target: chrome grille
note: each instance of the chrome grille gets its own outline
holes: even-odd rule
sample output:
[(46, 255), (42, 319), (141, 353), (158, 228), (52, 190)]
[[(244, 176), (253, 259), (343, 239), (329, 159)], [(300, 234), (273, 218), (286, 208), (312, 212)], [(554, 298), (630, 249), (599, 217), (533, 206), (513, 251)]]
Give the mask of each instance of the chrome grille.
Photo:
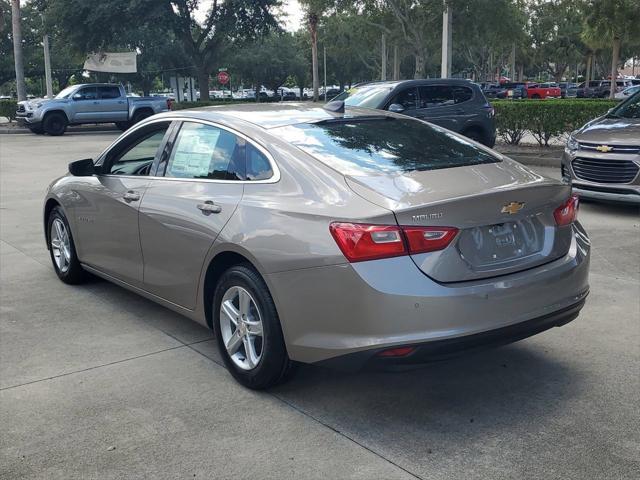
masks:
[[(579, 146), (580, 150), (590, 151), (602, 153), (611, 153), (634, 154), (640, 154), (640, 146), (628, 145), (611, 145), (599, 143), (591, 143), (579, 142)], [(597, 148), (605, 146), (610, 148), (610, 150), (606, 152), (602, 152)]]
[(636, 176), (640, 168), (634, 162), (625, 160), (617, 160), (609, 159), (605, 160), (581, 158), (575, 158), (572, 163), (573, 170), (577, 178), (587, 181), (599, 183), (630, 183)]

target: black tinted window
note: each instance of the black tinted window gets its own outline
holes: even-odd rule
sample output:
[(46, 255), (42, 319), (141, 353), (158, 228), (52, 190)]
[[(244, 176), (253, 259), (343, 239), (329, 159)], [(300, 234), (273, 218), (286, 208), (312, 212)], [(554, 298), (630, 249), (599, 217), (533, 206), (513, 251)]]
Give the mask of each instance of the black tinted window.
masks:
[(420, 108), (427, 108), (447, 106), (455, 104), (453, 89), (451, 86), (442, 86), (435, 85), (431, 86), (423, 86), (419, 87)]
[(233, 180), (240, 180), (244, 178), (243, 162), (239, 161), (240, 153), (236, 136), (228, 131), (208, 125), (197, 123), (185, 122), (182, 126), (174, 143), (173, 149), (166, 169), (165, 176), (170, 177), (204, 179)]
[(271, 178), (273, 174), (270, 162), (266, 156), (250, 143), (246, 143), (246, 176), (247, 180), (265, 180)]
[(79, 90), (73, 97), (74, 99), (83, 100), (93, 100), (97, 99), (97, 89), (94, 87), (84, 87)]
[(407, 110), (412, 109), (416, 109), (418, 105), (418, 97), (416, 88), (409, 88), (404, 90), (399, 93), (391, 100), (390, 104), (398, 104), (403, 106)]
[(454, 87), (453, 90), (454, 100), (456, 104), (464, 102), (471, 100), (473, 96), (473, 92), (471, 88), (465, 87)]
[(120, 89), (116, 86), (102, 86), (98, 88), (99, 95), (101, 99), (114, 99), (120, 97)]
[(278, 128), (273, 130), (301, 149), (333, 168), (346, 175), (360, 175), (364, 173), (401, 172), (420, 170), (430, 170), (496, 162), (500, 160), (466, 141), (442, 129), (415, 120), (395, 119), (381, 117), (375, 119), (317, 123), (313, 124), (301, 124)]
[(640, 92), (636, 92), (633, 96), (629, 98), (620, 105), (612, 110), (611, 114), (615, 117), (627, 118), (640, 119)]
[(152, 165), (159, 147), (169, 126), (167, 125), (160, 127), (146, 133), (134, 140), (128, 145), (123, 147), (110, 162), (110, 167), (107, 173), (117, 175), (149, 175), (150, 171)]

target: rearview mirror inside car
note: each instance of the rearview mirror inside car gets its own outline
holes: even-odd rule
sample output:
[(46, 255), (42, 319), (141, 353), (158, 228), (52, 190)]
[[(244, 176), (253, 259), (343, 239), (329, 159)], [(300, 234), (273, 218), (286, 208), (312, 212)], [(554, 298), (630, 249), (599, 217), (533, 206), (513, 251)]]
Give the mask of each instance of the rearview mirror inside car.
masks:
[(96, 173), (96, 169), (93, 159), (89, 158), (90, 159), (85, 159), (79, 160), (69, 163), (69, 172), (74, 176), (90, 176)]
[(396, 113), (401, 113), (406, 109), (400, 104), (394, 103), (389, 106), (388, 111)]

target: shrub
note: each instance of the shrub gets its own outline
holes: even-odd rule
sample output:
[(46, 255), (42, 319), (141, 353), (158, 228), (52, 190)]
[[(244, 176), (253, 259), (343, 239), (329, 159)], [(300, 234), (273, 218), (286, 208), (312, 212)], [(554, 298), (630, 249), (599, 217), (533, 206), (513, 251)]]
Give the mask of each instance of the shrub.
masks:
[(491, 102), (496, 112), (496, 127), (498, 135), (508, 144), (517, 145), (521, 140), (526, 132), (530, 132), (541, 146), (548, 146), (550, 139), (569, 133), (580, 127), (590, 120), (604, 114), (611, 108), (616, 106), (619, 102), (606, 99), (551, 99), (547, 100), (499, 100)]
[(10, 121), (15, 120), (17, 107), (17, 102), (10, 100), (0, 100), (0, 117), (7, 117)]

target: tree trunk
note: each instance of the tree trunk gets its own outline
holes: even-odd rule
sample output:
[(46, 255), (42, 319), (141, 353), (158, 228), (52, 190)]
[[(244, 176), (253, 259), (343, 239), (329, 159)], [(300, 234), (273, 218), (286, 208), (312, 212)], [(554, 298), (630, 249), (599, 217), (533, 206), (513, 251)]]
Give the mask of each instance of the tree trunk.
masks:
[(311, 41), (312, 53), (312, 72), (313, 94), (313, 101), (316, 102), (319, 100), (319, 82), (317, 40), (317, 28), (318, 18), (316, 14), (312, 13), (309, 17), (309, 24)]
[(12, 0), (12, 25), (14, 57), (15, 71), (16, 77), (17, 97), (18, 101), (22, 101), (26, 100), (26, 87), (25, 83), (23, 62), (22, 39), (20, 9), (20, 0)]
[(616, 36), (613, 40), (612, 58), (611, 73), (610, 99), (614, 99), (617, 85), (616, 81), (618, 74), (618, 64), (620, 53), (621, 39)]
[(399, 80), (400, 78), (400, 62), (399, 57), (398, 46), (394, 44), (394, 49), (393, 70), (393, 80)]
[(585, 80), (585, 86), (589, 87), (588, 86), (588, 82), (589, 82), (591, 78), (592, 68), (592, 53), (589, 53), (587, 59), (586, 71)]
[(416, 79), (420, 79), (424, 77), (425, 61), (425, 57), (421, 54), (417, 53), (413, 55), (415, 56), (415, 67), (414, 78)]
[(205, 67), (199, 67), (197, 73), (198, 77), (198, 81), (200, 93), (200, 101), (209, 101), (209, 74)]
[(386, 35), (382, 32), (381, 41), (381, 80), (386, 81), (387, 74), (386, 70), (387, 64), (387, 56)]

